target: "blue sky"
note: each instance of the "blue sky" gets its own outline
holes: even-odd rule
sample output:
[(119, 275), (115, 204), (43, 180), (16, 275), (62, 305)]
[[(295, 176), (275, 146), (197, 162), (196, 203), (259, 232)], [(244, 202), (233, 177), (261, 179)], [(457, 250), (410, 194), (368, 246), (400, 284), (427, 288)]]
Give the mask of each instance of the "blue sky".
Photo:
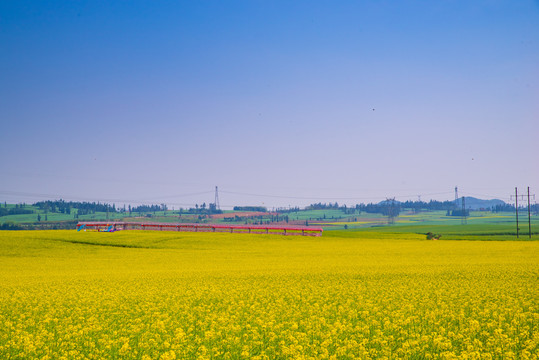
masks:
[(456, 185), (461, 195), (507, 199), (516, 186), (539, 191), (539, 1), (247, 1), (140, 1), (124, 2), (88, 1), (67, 2), (7, 1), (0, 3), (0, 201), (29, 202), (50, 198), (128, 203), (166, 203), (177, 208), (212, 202), (214, 187), (219, 185), (221, 205), (303, 206), (315, 202), (360, 203), (386, 199), (453, 199)]

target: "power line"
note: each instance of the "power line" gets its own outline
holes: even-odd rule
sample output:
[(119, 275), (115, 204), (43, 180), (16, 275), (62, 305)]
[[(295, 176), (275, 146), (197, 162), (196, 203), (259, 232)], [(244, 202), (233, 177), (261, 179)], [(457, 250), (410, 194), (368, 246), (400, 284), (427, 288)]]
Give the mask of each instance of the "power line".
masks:
[[(277, 198), (286, 199), (312, 200), (368, 200), (373, 200), (382, 198), (382, 196), (366, 197), (314, 197), (297, 196), (279, 195), (263, 194), (247, 193), (241, 192), (225, 191), (221, 190), (221, 193), (224, 193), (236, 195), (252, 196), (261, 197)], [(430, 193), (426, 194), (422, 194), (419, 196), (427, 196), (447, 194), (451, 193), (451, 191), (447, 192)], [(394, 198), (410, 198), (417, 197), (417, 194), (411, 194), (409, 195), (400, 195)]]
[(466, 192), (467, 196), (473, 195), (474, 196), (487, 197), (487, 198), (505, 200), (509, 200), (510, 198), (506, 196), (496, 195), (491, 195), (493, 194), (487, 195), (489, 194), (484, 194), (472, 193)]
[(305, 197), (295, 196), (279, 195), (261, 194), (247, 193), (239, 192), (225, 191), (221, 190), (221, 193), (225, 193), (229, 194), (238, 195), (250, 196), (261, 197), (275, 198), (288, 199), (312, 200), (341, 200), (364, 199), (376, 199), (380, 197), (357, 197), (359, 198), (349, 197), (344, 198), (338, 197)]
[[(38, 193), (18, 191), (9, 191), (3, 190), (0, 194), (14, 196), (41, 198), (56, 198), (74, 201), (113, 202), (134, 203), (151, 202), (155, 202), (159, 200), (165, 200), (167, 204), (173, 205), (186, 206), (197, 205), (194, 203), (179, 203), (167, 201), (166, 200), (171, 199), (211, 194), (214, 191), (206, 191), (178, 194), (154, 196), (146, 198), (131, 199), (121, 198), (100, 198), (90, 197), (72, 196), (61, 194)], [(273, 194), (252, 193), (246, 192), (221, 190), (221, 193), (253, 197), (262, 197), (280, 199), (300, 200), (321, 201), (363, 201), (384, 199), (380, 196), (338, 197), (296, 196)], [(441, 192), (437, 192), (417, 194), (402, 194), (394, 196), (393, 199), (401, 199), (401, 200), (424, 196), (444, 195), (452, 193), (452, 191), (445, 191)], [(502, 199), (506, 201), (510, 199), (500, 196), (488, 195), (484, 194), (466, 193), (467, 196), (472, 195), (482, 197)], [(218, 190), (216, 186), (215, 193), (215, 202), (218, 207), (219, 205)], [(458, 196), (457, 189), (455, 187), (455, 197)]]
[(155, 197), (144, 199), (138, 200), (141, 201), (149, 201), (157, 199), (171, 198), (186, 197), (190, 196), (203, 195), (212, 193), (212, 191), (206, 191), (202, 192), (199, 192), (186, 194), (172, 195), (167, 195), (163, 196)]
[(5, 195), (28, 197), (34, 197), (51, 199), (51, 198), (68, 200), (75, 201), (98, 201), (119, 202), (130, 203), (149, 202), (153, 202), (153, 200), (161, 199), (194, 196), (198, 195), (209, 194), (213, 191), (209, 191), (193, 193), (176, 195), (163, 196), (141, 199), (130, 199), (108, 198), (95, 198), (89, 197), (71, 196), (63, 194), (54, 194), (34, 193), (11, 191), (0, 191), (0, 194)]
[[(197, 203), (181, 203), (166, 201), (166, 199), (212, 194), (212, 191), (207, 191), (179, 194), (155, 196), (147, 198), (130, 199), (122, 198), (102, 198), (73, 196), (62, 194), (38, 193), (14, 191), (0, 191), (0, 194), (14, 196), (18, 196), (34, 198), (57, 199), (62, 199), (70, 201), (108, 202), (131, 203), (157, 202), (165, 200), (168, 205), (185, 206), (193, 206)], [(238, 195), (249, 196), (263, 197), (281, 199), (306, 200), (315, 201), (346, 201), (377, 200), (382, 198), (381, 196), (365, 197), (316, 197), (279, 195), (271, 194), (250, 193), (229, 191), (220, 191), (223, 193)], [(424, 196), (446, 194), (451, 192), (439, 192), (423, 194)], [(392, 198), (412, 198), (419, 195), (402, 195)], [(219, 201), (218, 196), (218, 189), (216, 189), (216, 200)]]

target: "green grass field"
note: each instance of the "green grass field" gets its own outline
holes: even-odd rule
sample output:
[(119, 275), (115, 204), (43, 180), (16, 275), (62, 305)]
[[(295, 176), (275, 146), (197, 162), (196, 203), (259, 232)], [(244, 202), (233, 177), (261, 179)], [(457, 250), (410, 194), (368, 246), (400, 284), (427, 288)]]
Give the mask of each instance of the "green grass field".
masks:
[[(45, 216), (47, 216), (47, 221), (52, 222), (67, 221), (71, 221), (75, 220), (76, 209), (72, 209), (71, 214), (47, 212), (40, 209), (37, 206), (27, 205), (23, 209), (35, 211), (31, 214), (25, 214), (9, 215), (0, 217), (0, 223), (4, 222), (25, 223), (33, 223), (39, 221), (37, 220), (38, 214), (41, 218), (41, 221), (45, 222)], [(112, 213), (107, 214), (106, 212), (97, 212), (94, 214), (80, 215), (78, 220), (82, 221), (86, 220), (107, 219), (107, 215), (110, 219), (120, 219), (123, 215), (119, 213)], [(16, 207), (14, 204), (6, 204), (8, 209)]]
[[(357, 227), (349, 226), (347, 231), (352, 232), (369, 232), (374, 231), (382, 233), (406, 233), (425, 234), (430, 232), (442, 235), (441, 239), (462, 240), (517, 240), (515, 218), (507, 214), (499, 215), (480, 215), (468, 217), (467, 224), (462, 224), (460, 220), (448, 219), (438, 216), (425, 217), (418, 221), (411, 221), (408, 219), (403, 219), (397, 220), (395, 224), (388, 226), (365, 227), (365, 226)], [(519, 225), (519, 240), (530, 240), (529, 233), (527, 218), (523, 218)], [(531, 240), (539, 240), (539, 218), (533, 216), (531, 223), (532, 236)], [(332, 228), (342, 234), (343, 226)], [(327, 231), (327, 235), (333, 231)]]
[[(471, 212), (464, 226), (459, 217), (446, 216), (444, 210), (435, 212), (424, 212), (417, 214), (402, 214), (395, 219), (395, 224), (387, 225), (387, 217), (381, 217), (364, 220), (360, 222), (349, 221), (337, 222), (326, 228), (330, 230), (344, 230), (345, 226), (351, 231), (373, 231), (396, 233), (408, 233), (425, 234), (429, 232), (441, 234), (444, 239), (461, 239), (466, 240), (470, 235), (479, 240), (482, 235), (484, 239), (516, 239), (516, 228), (515, 213), (509, 213)], [(519, 229), (520, 239), (528, 238), (528, 221), (527, 214), (520, 214)], [(532, 215), (531, 221), (532, 239), (538, 239), (539, 231), (539, 219), (538, 215)]]

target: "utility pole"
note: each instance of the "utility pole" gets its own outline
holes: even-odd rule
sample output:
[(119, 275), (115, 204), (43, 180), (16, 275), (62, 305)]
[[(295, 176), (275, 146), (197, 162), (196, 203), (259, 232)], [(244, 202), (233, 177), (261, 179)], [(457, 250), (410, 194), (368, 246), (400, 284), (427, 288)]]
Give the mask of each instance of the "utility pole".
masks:
[(515, 211), (517, 230), (517, 239), (519, 236), (519, 230), (518, 208), (518, 202), (519, 198), (524, 201), (527, 197), (528, 205), (528, 222), (529, 238), (531, 238), (531, 203), (530, 201), (532, 197), (535, 201), (535, 194), (530, 194), (530, 190), (528, 186), (527, 193), (527, 195), (518, 195), (518, 190), (516, 186), (515, 189), (515, 195), (511, 195), (511, 200), (512, 200), (514, 196), (515, 202)]
[(465, 201), (465, 196), (463, 196), (462, 199), (462, 209), (461, 220), (461, 224), (463, 225), (467, 224), (466, 210)]
[(535, 199), (535, 194), (530, 194), (530, 189), (528, 185), (527, 191), (528, 209), (528, 220), (529, 236), (530, 240), (532, 235), (531, 228), (531, 204), (530, 200), (532, 197), (534, 201)]
[(459, 187), (455, 186), (455, 208), (458, 208), (458, 188)]
[(527, 189), (528, 207), (528, 214), (529, 232), (529, 237), (531, 240), (531, 220), (530, 203), (530, 190), (529, 185)]
[(515, 200), (516, 218), (517, 236), (518, 239), (519, 237), (519, 232), (518, 215), (518, 190), (516, 186), (515, 188)]

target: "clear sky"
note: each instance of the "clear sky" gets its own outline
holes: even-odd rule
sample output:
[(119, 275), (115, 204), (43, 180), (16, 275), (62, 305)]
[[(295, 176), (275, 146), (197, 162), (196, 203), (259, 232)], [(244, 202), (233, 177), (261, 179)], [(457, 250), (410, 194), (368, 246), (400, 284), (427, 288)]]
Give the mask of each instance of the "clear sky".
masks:
[(91, 1), (0, 1), (0, 201), (29, 202), (46, 199), (84, 200), (123, 203), (166, 203), (177, 208), (213, 202), (215, 186), (219, 186), (220, 203), (224, 209), (233, 205), (302, 206), (315, 202), (364, 203), (395, 197), (400, 200), (454, 199), (454, 187), (459, 186), (459, 195), (507, 199), (517, 185), (523, 192), (528, 185), (539, 197), (539, 1), (472, 1)]

